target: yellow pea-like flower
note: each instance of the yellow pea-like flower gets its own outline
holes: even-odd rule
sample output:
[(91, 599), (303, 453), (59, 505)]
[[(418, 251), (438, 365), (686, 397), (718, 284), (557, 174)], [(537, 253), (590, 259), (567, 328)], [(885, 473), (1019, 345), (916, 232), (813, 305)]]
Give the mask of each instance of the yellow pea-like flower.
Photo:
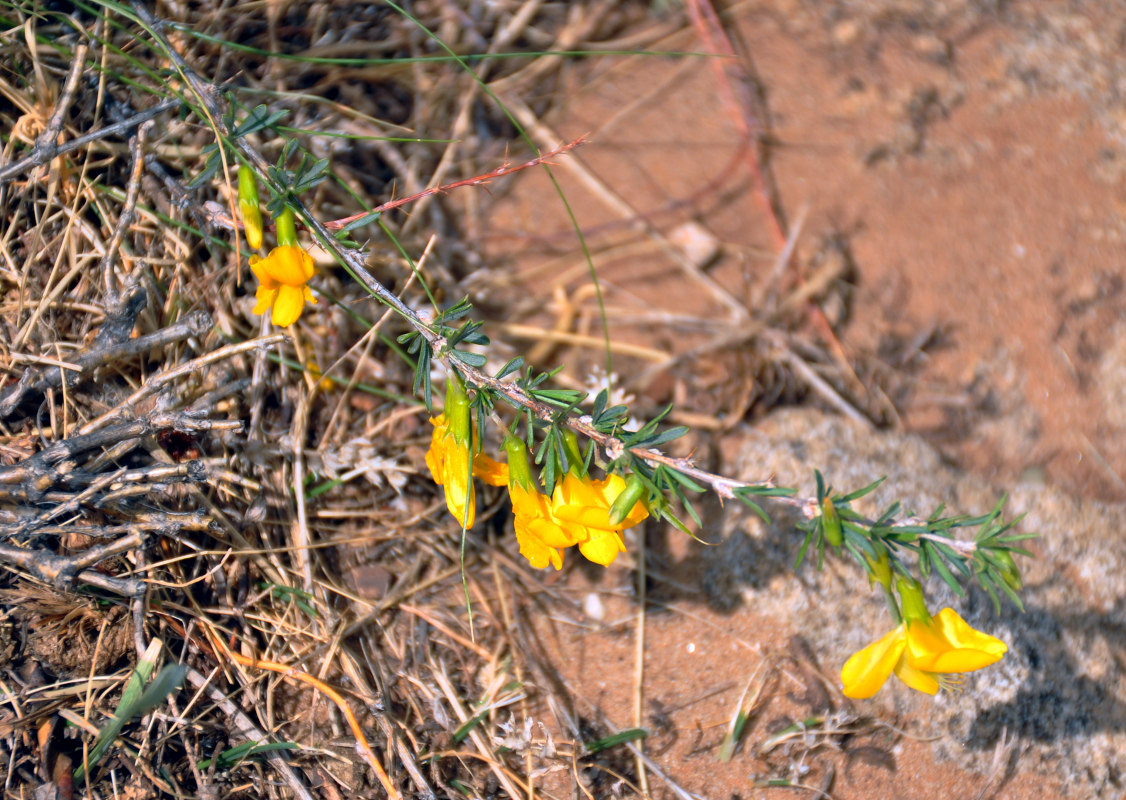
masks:
[(983, 668), (1000, 660), (1007, 651), (1007, 645), (998, 639), (974, 629), (953, 610), (947, 607), (932, 618), (926, 611), (918, 582), (901, 577), (898, 586), (903, 603), (904, 619), (903, 623), (848, 659), (841, 672), (844, 695), (854, 698), (867, 698), (873, 696), (893, 673), (909, 687), (933, 695), (940, 689), (942, 675), (968, 672)]
[(253, 313), (261, 314), (271, 309), (273, 324), (282, 327), (289, 326), (298, 320), (306, 302), (313, 303), (317, 302), (307, 284), (315, 274), (313, 259), (297, 245), (279, 245), (265, 258), (251, 257), (249, 263), (251, 269), (259, 281)]
[(471, 477), (478, 477), (490, 485), (501, 486), (508, 484), (509, 472), (507, 465), (498, 462), (483, 453), (472, 454), (473, 437), (469, 408), (469, 399), (459, 379), (451, 375), (447, 383), (446, 404), (443, 413), (430, 420), (434, 427), (430, 447), (426, 455), (426, 463), (435, 482), (443, 487), (448, 509), (459, 525), (471, 528), (475, 520), (475, 492)]
[(524, 442), (515, 437), (510, 436), (505, 439), (505, 447), (508, 457), (508, 487), (513, 510), (515, 532), (520, 552), (534, 568), (541, 569), (551, 565), (557, 570), (562, 566), (562, 550), (576, 543), (573, 535), (562, 527), (554, 516), (549, 498), (540, 492), (532, 475)]
[(649, 517), (645, 503), (639, 500), (618, 522), (612, 521), (611, 509), (615, 501), (626, 489), (627, 483), (620, 475), (612, 474), (601, 480), (594, 480), (568, 473), (556, 485), (551, 502), (553, 516), (575, 541), (584, 557), (594, 562), (607, 566), (614, 561), (620, 552), (626, 552), (621, 532)]

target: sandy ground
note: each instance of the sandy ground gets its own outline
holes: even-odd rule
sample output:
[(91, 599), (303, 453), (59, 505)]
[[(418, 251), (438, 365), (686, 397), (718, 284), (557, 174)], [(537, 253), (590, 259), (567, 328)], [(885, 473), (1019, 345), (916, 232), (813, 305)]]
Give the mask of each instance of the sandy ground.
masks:
[[(1000, 489), (1019, 480), (1043, 481), (1085, 499), (1126, 500), (1123, 401), (1126, 397), (1123, 307), (1120, 114), (1084, 59), (1098, 59), (1106, 25), (1094, 16), (1067, 16), (1053, 3), (1031, 3), (1010, 11), (937, 3), (762, 3), (742, 4), (733, 12), (771, 116), (770, 163), (786, 214), (802, 223), (793, 269), (813, 276), (826, 253), (843, 243), (851, 263), (840, 279), (840, 309), (825, 308), (849, 356), (877, 361), (902, 377), (891, 424), (921, 434), (947, 458)], [(738, 135), (707, 58), (634, 56), (605, 60), (571, 71), (567, 102), (550, 121), (560, 142), (589, 134), (590, 143), (557, 170), (592, 245), (618, 339), (676, 353), (733, 324), (728, 299), (748, 303), (777, 253), (760, 199), (740, 156)], [(642, 723), (655, 732), (646, 746), (685, 788), (711, 798), (792, 796), (793, 789), (762, 789), (754, 779), (796, 775), (793, 755), (761, 752), (769, 731), (811, 712), (817, 673), (832, 683), (839, 668), (802, 651), (795, 620), (761, 615), (749, 607), (724, 615), (658, 581), (646, 628)], [(817, 753), (808, 780), (839, 798), (1057, 797), (1051, 779), (1017, 757), (993, 773), (970, 772), (936, 756), (930, 743), (884, 731), (866, 731), (861, 756)], [(496, 254), (521, 265), (531, 320), (597, 336), (593, 295), (552, 189), (542, 176), (526, 175), (481, 228)], [(606, 716), (622, 727), (633, 725), (638, 688), (632, 574), (623, 564), (602, 575), (575, 571), (559, 577), (579, 601), (593, 591), (606, 607), (600, 619), (571, 619), (545, 627), (545, 646)], [(655, 400), (677, 399), (732, 428), (737, 402), (718, 388), (746, 380), (734, 358), (697, 358), (640, 388)], [(726, 764), (715, 758), (725, 725), (746, 686), (772, 671), (770, 703), (744, 750)], [(692, 276), (665, 254), (653, 230), (674, 239), (687, 220), (701, 225), (721, 253)], [(596, 344), (561, 353), (568, 366), (598, 363)], [(665, 49), (691, 51), (704, 48), (689, 31), (661, 44)], [(652, 361), (626, 353), (618, 358), (623, 373), (643, 371)], [(670, 553), (697, 546), (674, 536)], [(919, 719), (887, 720), (911, 728)]]

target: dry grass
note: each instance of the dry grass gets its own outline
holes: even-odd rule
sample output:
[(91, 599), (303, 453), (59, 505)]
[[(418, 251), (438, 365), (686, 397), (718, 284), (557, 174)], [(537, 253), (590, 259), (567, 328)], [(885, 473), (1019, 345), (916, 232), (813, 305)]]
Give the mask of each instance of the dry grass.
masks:
[[(326, 258), (320, 264), (318, 308), (287, 333), (270, 333), (256, 315), (245, 249), (230, 232), (231, 164), (194, 186), (216, 136), (204, 118), (179, 111), (184, 84), (130, 13), (110, 3), (59, 11), (18, 1), (0, 5), (8, 32), (0, 41), (0, 119), (7, 136), (0, 168), (0, 204), (9, 223), (0, 235), (0, 549), (3, 619), (0, 623), (0, 752), (6, 797), (28, 797), (48, 786), (61, 797), (204, 797), (518, 796), (591, 783), (585, 772), (629, 773), (634, 763), (583, 748), (614, 732), (555, 674), (532, 622), (542, 609), (574, 606), (514, 557), (494, 526), (480, 525), (464, 550), (422, 463), (429, 432), (424, 409), (412, 396), (413, 371), (394, 343), (405, 328)], [(414, 22), (383, 5), (158, 3), (166, 36), (186, 62), (249, 109), (259, 103), (288, 112), (280, 127), (248, 138), (270, 162), (293, 140), (313, 157), (331, 159), (332, 176), (303, 197), (325, 222), (440, 183), (488, 172), (503, 163), (515, 137), (511, 124), (454, 62), (418, 60), (441, 53)], [(418, 3), (421, 21), (457, 52), (572, 49), (644, 44), (683, 23), (674, 16), (651, 24), (636, 6), (598, 0), (587, 3)], [(368, 266), (413, 307), (427, 304), (414, 276), (424, 277), (439, 301), (459, 298), (476, 255), (463, 244), (455, 207), (432, 195), (350, 233), (370, 243)], [(112, 719), (139, 658), (146, 651), (182, 668), (184, 690), (122, 720), (120, 736), (99, 763), (88, 763), (93, 739)], [(530, 128), (546, 109), (562, 58), (477, 60), (472, 70), (513, 102)], [(805, 364), (792, 340), (769, 340), (753, 370), (763, 403)], [(289, 61), (233, 48), (208, 36), (301, 57)], [(776, 301), (781, 316), (802, 303), (804, 289)], [(244, 742), (294, 745), (230, 755)], [(558, 733), (519, 722), (551, 714)], [(754, 330), (768, 335), (782, 317), (767, 315)], [(560, 326), (561, 342), (590, 343)], [(403, 253), (422, 254), (415, 274)]]
[[(0, 113), (7, 131), (0, 199), (9, 223), (0, 239), (3, 269), (0, 506), (2, 510), (4, 711), (0, 723), (6, 796), (26, 796), (47, 786), (61, 796), (444, 796), (525, 793), (535, 773), (560, 765), (569, 774), (583, 758), (582, 745), (511, 724), (527, 713), (529, 687), (551, 671), (536, 664), (526, 609), (546, 592), (537, 577), (484, 534), (471, 536), (464, 565), (474, 612), (472, 632), (465, 612), (460, 545), (431, 482), (421, 478), (426, 412), (411, 396), (412, 370), (396, 352), (393, 337), (403, 331), (347, 275), (322, 262), (319, 307), (287, 336), (260, 328), (245, 256), (228, 229), (231, 185), (222, 169), (193, 189), (215, 136), (203, 119), (177, 114), (182, 84), (130, 14), (107, 5), (75, 10), (68, 20), (28, 3), (5, 7)], [(325, 219), (356, 213), (358, 197), (371, 203), (498, 167), (509, 147), (511, 126), (452, 63), (409, 60), (439, 52), (410, 20), (386, 8), (309, 4), (194, 7), (191, 28), (254, 48), (300, 54), (296, 61), (262, 57), (168, 27), (164, 31), (189, 65), (228, 89), (246, 109), (260, 102), (287, 113), (281, 131), (254, 134), (254, 146), (274, 160), (287, 139), (332, 162), (332, 177), (305, 198)], [(611, 4), (484, 7), (470, 26), (466, 7), (436, 2), (421, 20), (457, 51), (574, 47), (618, 35), (630, 12)], [(407, 252), (426, 253), (418, 267), (440, 298), (459, 296), (466, 255), (448, 206), (429, 197), (382, 220)], [(74, 783), (96, 734), (112, 720), (137, 659), (147, 651), (183, 668), (184, 691), (122, 720), (120, 739)], [(479, 61), (478, 76), (514, 88), (549, 90), (560, 58)], [(413, 303), (425, 302), (402, 255), (373, 224), (351, 234), (371, 238), (371, 269)], [(231, 754), (245, 743), (293, 743), (293, 748)], [(189, 22), (186, 9), (162, 6), (166, 22)], [(352, 57), (365, 63), (310, 61)]]

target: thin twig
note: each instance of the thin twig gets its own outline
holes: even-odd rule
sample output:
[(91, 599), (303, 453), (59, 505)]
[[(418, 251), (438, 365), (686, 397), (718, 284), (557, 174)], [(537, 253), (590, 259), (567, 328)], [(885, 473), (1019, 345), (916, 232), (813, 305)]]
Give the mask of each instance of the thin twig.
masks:
[(17, 384), (9, 389), (0, 400), (0, 418), (9, 418), (30, 395), (43, 393), (50, 389), (60, 387), (65, 380), (69, 386), (73, 386), (95, 369), (121, 359), (130, 357), (201, 335), (213, 326), (212, 319), (206, 312), (199, 311), (189, 314), (174, 324), (153, 333), (95, 349), (71, 358), (65, 370), (62, 366), (39, 370), (28, 370)]
[(134, 597), (144, 592), (145, 586), (144, 581), (111, 577), (89, 567), (104, 559), (139, 546), (144, 542), (140, 532), (103, 546), (91, 549), (78, 556), (69, 558), (57, 555), (41, 550), (35, 550), (0, 544), (0, 560), (24, 569), (33, 577), (62, 591), (72, 590), (76, 585), (83, 584), (124, 596)]
[(55, 157), (71, 152), (93, 142), (124, 132), (153, 119), (163, 113), (181, 105), (181, 101), (176, 99), (163, 101), (152, 108), (120, 121), (83, 135), (61, 145), (56, 144), (53, 150), (40, 150), (36, 148), (27, 156), (0, 169), (0, 184), (29, 169), (43, 164)]
[(116, 287), (114, 283), (114, 262), (125, 234), (132, 222), (139, 194), (141, 178), (145, 163), (143, 151), (148, 129), (153, 125), (152, 121), (141, 124), (130, 143), (132, 167), (128, 182), (125, 202), (121, 210), (113, 235), (100, 264), (107, 312), (116, 307), (118, 301)]

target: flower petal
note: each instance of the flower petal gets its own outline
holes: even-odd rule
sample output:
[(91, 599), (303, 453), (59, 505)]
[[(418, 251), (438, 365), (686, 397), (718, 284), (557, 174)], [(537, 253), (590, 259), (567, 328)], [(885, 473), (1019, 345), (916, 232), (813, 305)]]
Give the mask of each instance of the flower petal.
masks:
[(907, 636), (908, 656), (913, 666), (928, 672), (943, 673), (959, 673), (973, 671), (995, 663), (1007, 652), (1007, 646), (1000, 640), (972, 628), (953, 609), (947, 608), (940, 611), (929, 625), (923, 622), (909, 622)]
[(860, 699), (871, 697), (882, 687), (896, 666), (906, 646), (905, 626), (899, 626), (867, 647), (851, 656), (842, 668), (843, 693), (848, 697)]
[(910, 688), (932, 695), (937, 693), (939, 686), (937, 679), (929, 672), (917, 669), (910, 664), (906, 653), (904, 653), (897, 663), (894, 670), (897, 677)]
[(276, 300), (278, 291), (276, 287), (272, 288), (263, 282), (256, 291), (256, 303), (251, 313), (262, 314), (269, 310)]
[(274, 280), (290, 286), (299, 286), (305, 284), (315, 273), (311, 257), (299, 247), (282, 245), (273, 249), (267, 258), (262, 261), (261, 265), (265, 272)]
[(590, 538), (587, 530), (573, 526), (564, 526), (549, 516), (527, 517), (525, 523), (545, 544), (554, 547), (565, 548), (577, 544)]
[(562, 555), (557, 548), (547, 546), (543, 541), (518, 523), (516, 527), (516, 535), (521, 555), (528, 559), (531, 566), (536, 569), (544, 569), (550, 564), (558, 571), (562, 565)]
[(275, 326), (286, 327), (296, 322), (301, 315), (305, 303), (302, 288), (284, 284), (278, 290), (277, 297), (273, 305), (272, 319)]
[(615, 531), (591, 529), (589, 539), (578, 544), (581, 554), (591, 561), (608, 567), (616, 558), (618, 554), (626, 550), (621, 535)]
[(475, 493), (470, 474), (469, 448), (453, 445), (451, 439), (443, 439), (446, 445), (443, 469), (443, 482), (448, 509), (459, 525), (463, 524), (467, 529), (472, 527), (475, 519)]
[(562, 522), (572, 523), (581, 526), (606, 531), (612, 531), (620, 529), (622, 525), (613, 525), (609, 520), (609, 507), (594, 507), (587, 505), (554, 505), (553, 510), (556, 517)]
[(473, 460), (473, 474), (487, 484), (494, 486), (504, 486), (508, 485), (509, 470), (507, 465), (497, 461), (483, 453), (478, 453)]
[[(578, 541), (572, 532), (562, 527), (554, 518), (547, 498), (535, 489), (529, 490), (514, 485), (509, 492), (515, 518), (515, 526), (518, 533), (524, 530), (538, 538), (548, 546), (558, 548), (571, 546)], [(587, 537), (584, 531), (582, 537)]]

